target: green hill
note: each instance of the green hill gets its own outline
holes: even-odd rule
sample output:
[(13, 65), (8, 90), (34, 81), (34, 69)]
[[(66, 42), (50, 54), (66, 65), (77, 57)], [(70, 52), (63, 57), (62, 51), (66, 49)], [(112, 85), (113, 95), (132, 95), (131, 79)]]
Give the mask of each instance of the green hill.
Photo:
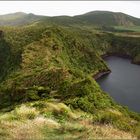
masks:
[[(140, 49), (140, 39), (139, 34), (136, 38), (132, 33), (129, 37), (122, 33), (119, 34), (107, 32), (93, 28), (87, 25), (85, 26), (79, 27), (77, 22), (71, 17), (63, 16), (61, 17), (49, 17), (33, 21), (28, 20), (29, 25), (18, 27), (8, 26), (0, 27), (0, 108), (0, 136), (4, 139), (16, 139), (20, 137), (24, 139), (34, 138), (42, 139), (45, 137), (57, 139), (67, 138), (76, 139), (117, 138), (126, 138), (130, 139), (135, 138), (139, 139), (140, 115), (116, 103), (108, 94), (101, 90), (99, 86), (93, 78), (96, 74), (110, 70), (102, 58), (101, 55), (112, 54), (129, 55), (135, 63), (139, 63)], [(18, 14), (24, 16), (25, 15), (22, 13)], [(15, 18), (19, 19), (20, 15)], [(107, 130), (109, 133), (105, 134)]]
[(125, 14), (123, 13), (117, 12), (101, 11), (92, 11), (94, 12), (90, 12), (82, 15), (75, 16), (74, 18), (84, 22), (84, 23), (89, 24), (101, 25), (114, 26), (129, 26), (140, 25), (140, 19), (138, 18), (133, 17)]
[(16, 13), (8, 14), (4, 15), (0, 15), (0, 26), (10, 26), (23, 25), (27, 24), (32, 23), (39, 20), (43, 18), (43, 16), (38, 16), (31, 13), (29, 14), (24, 13), (20, 12), (18, 12)]

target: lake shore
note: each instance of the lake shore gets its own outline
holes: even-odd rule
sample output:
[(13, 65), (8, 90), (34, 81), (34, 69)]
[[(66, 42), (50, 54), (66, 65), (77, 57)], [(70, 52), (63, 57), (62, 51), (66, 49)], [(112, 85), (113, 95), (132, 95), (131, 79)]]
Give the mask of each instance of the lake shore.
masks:
[(104, 59), (111, 56), (115, 56), (127, 59), (130, 59), (132, 64), (140, 65), (140, 62), (135, 62), (133, 59), (133, 57), (127, 54), (115, 53), (108, 53), (101, 55), (102, 59)]
[(102, 55), (101, 54), (102, 59), (104, 59), (111, 56), (115, 56), (129, 59), (133, 59), (132, 58), (130, 55), (118, 53), (107, 53)]
[(106, 70), (108, 71), (101, 71), (97, 73), (92, 77), (96, 80), (102, 77), (103, 76), (107, 75), (107, 74), (111, 73), (111, 70)]

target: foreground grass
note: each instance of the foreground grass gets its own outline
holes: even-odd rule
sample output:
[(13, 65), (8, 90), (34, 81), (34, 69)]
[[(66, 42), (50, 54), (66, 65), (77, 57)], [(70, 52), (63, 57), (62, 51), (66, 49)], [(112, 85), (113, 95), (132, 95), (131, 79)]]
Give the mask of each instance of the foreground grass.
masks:
[[(26, 140), (43, 139), (47, 140), (72, 139), (107, 139), (137, 139), (138, 137), (129, 131), (127, 132), (119, 129), (112, 124), (110, 123), (105, 123), (106, 117), (103, 117), (104, 112), (100, 113), (96, 114), (95, 116), (81, 111), (79, 110), (72, 110), (67, 106), (65, 104), (54, 101), (37, 101), (33, 102), (20, 105), (10, 112), (5, 113), (1, 113), (0, 118), (0, 138), (3, 139)], [(107, 110), (113, 113), (112, 114), (120, 115), (122, 114), (118, 111)], [(102, 115), (102, 120), (101, 118)]]

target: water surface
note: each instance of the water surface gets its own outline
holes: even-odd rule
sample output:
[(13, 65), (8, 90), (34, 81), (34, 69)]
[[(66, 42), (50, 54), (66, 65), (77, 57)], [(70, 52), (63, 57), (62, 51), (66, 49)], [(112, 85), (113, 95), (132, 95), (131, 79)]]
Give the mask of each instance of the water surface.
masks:
[(110, 74), (100, 78), (97, 81), (100, 85), (103, 90), (109, 93), (112, 98), (114, 98), (114, 100), (123, 105), (128, 106), (128, 108), (134, 111), (139, 112), (140, 112), (140, 65), (131, 64), (131, 61), (128, 59), (126, 59), (114, 56), (109, 56), (111, 57), (107, 57), (105, 60), (110, 68), (112, 72)]

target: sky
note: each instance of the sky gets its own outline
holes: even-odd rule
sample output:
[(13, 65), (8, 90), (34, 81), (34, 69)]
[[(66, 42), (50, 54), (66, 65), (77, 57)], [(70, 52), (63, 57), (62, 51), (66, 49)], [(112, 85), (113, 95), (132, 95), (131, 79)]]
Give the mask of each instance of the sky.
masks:
[(103, 10), (117, 12), (122, 12), (136, 17), (140, 18), (140, 1), (0, 1), (0, 15), (17, 12), (33, 13), (39, 15), (53, 16), (64, 15), (74, 16), (75, 15), (83, 14), (90, 11), (99, 10)]

